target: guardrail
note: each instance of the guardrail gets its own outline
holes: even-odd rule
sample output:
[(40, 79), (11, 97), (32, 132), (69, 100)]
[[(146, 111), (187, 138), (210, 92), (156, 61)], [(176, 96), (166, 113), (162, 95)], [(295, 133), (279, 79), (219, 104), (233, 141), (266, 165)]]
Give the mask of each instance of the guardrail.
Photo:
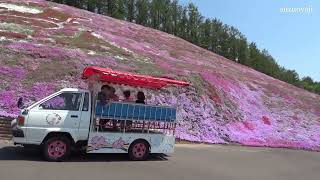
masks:
[(0, 117), (0, 139), (10, 139), (12, 138), (11, 127), (11, 119), (9, 118), (4, 117)]

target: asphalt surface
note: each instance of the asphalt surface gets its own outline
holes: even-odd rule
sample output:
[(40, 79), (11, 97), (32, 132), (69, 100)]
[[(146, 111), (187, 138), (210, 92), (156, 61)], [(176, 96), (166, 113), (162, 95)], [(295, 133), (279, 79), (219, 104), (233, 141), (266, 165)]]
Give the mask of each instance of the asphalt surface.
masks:
[(176, 152), (170, 156), (162, 155), (154, 155), (148, 161), (138, 162), (128, 161), (126, 155), (122, 154), (93, 154), (87, 155), (75, 154), (66, 162), (46, 162), (42, 161), (39, 150), (27, 150), (21, 147), (16, 147), (7, 143), (0, 143), (0, 180), (18, 179), (25, 180), (62, 180), (66, 179), (70, 180), (121, 179), (132, 180), (137, 179), (142, 180), (146, 179), (159, 180), (175, 179), (192, 180), (202, 179), (211, 180), (248, 180), (252, 179), (259, 180), (320, 180), (320, 152), (312, 152), (297, 150), (244, 147), (236, 146), (210, 145), (196, 145), (180, 144), (176, 146)]

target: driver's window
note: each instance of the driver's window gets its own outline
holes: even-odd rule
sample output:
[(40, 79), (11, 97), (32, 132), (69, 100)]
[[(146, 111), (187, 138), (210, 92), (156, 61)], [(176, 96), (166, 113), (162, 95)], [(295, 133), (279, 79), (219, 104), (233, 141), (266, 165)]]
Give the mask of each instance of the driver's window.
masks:
[(52, 98), (45, 102), (40, 105), (40, 106), (42, 109), (55, 110), (63, 110), (78, 111), (80, 106), (81, 100), (81, 93), (65, 92), (61, 94)]

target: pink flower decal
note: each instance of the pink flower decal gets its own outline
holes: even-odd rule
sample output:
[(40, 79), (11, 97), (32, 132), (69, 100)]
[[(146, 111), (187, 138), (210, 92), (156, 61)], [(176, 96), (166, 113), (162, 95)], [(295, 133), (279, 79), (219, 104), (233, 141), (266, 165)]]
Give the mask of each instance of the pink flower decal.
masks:
[(55, 125), (59, 124), (62, 119), (58, 114), (54, 113), (52, 114), (47, 115), (46, 120), (46, 122), (50, 125)]
[(121, 137), (119, 139), (115, 141), (112, 145), (113, 148), (117, 148), (118, 149), (123, 148), (124, 144), (125, 146), (125, 141), (123, 141)]
[(107, 145), (107, 143), (106, 139), (102, 136), (94, 136), (91, 140), (91, 145), (93, 149), (98, 149), (103, 147)]

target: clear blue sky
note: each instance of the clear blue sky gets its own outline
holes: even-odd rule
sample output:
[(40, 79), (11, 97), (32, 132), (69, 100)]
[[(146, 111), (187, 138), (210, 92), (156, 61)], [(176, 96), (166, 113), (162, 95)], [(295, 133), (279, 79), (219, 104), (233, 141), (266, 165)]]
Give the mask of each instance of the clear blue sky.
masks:
[[(216, 17), (226, 24), (234, 26), (240, 30), (247, 38), (251, 42), (256, 42), (259, 48), (267, 49), (272, 56), (276, 59), (279, 64), (289, 69), (293, 69), (297, 71), (300, 77), (309, 76), (320, 82), (320, 0), (268, 0), (264, 1), (260, 0), (180, 0), (180, 4), (184, 5), (191, 1), (196, 5), (203, 16), (208, 17)], [(286, 7), (312, 7), (312, 13), (286, 13), (280, 12), (280, 9)]]

